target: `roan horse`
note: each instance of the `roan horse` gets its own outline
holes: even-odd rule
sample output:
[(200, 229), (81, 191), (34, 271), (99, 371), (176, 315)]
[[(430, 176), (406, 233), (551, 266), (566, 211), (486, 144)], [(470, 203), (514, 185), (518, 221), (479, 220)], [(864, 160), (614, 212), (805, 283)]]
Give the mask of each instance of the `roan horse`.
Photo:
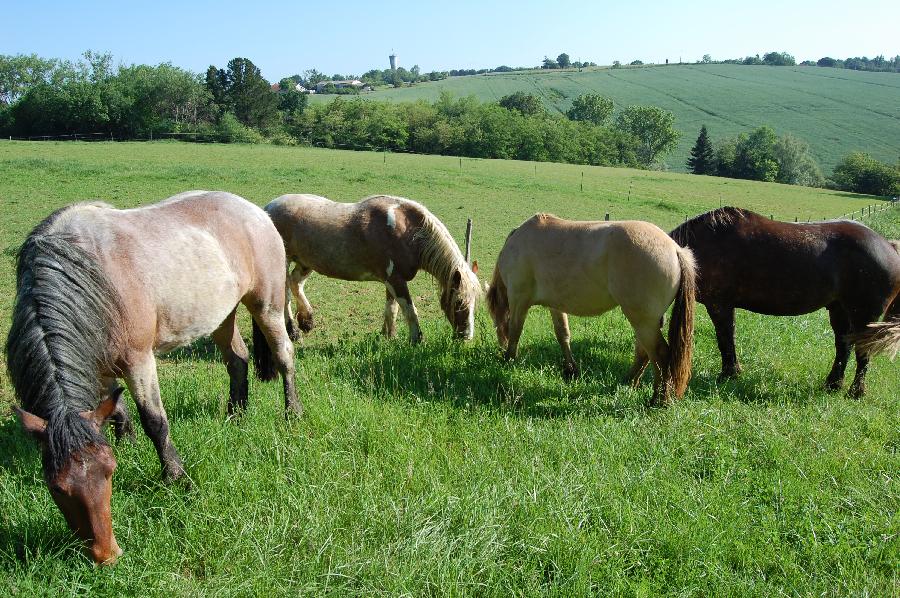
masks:
[(474, 333), (474, 311), (480, 288), (476, 275), (477, 261), (471, 269), (443, 223), (422, 205), (408, 199), (381, 195), (368, 197), (357, 203), (338, 203), (316, 195), (297, 194), (280, 196), (264, 207), (284, 240), (289, 265), (296, 264), (287, 276), (287, 286), (298, 304), (296, 322), (290, 308), (290, 295), (287, 296), (285, 318), (293, 338), (299, 338), (298, 328), (307, 333), (314, 327), (312, 307), (304, 294), (304, 282), (313, 271), (329, 277), (353, 281), (380, 281), (386, 288), (383, 334), (394, 337), (398, 307), (402, 310), (410, 331), (410, 339), (414, 344), (422, 340), (418, 316), (407, 285), (420, 269), (430, 273), (440, 285), (440, 304), (457, 337), (471, 340)]
[[(680, 245), (690, 245), (698, 262), (701, 275), (698, 285), (698, 300), (705, 305), (714, 325), (722, 362), (721, 378), (736, 376), (741, 370), (736, 354), (734, 340), (736, 308), (771, 315), (799, 315), (827, 308), (835, 337), (836, 355), (825, 385), (830, 390), (841, 388), (852, 344), (856, 344), (857, 370), (848, 394), (856, 398), (864, 394), (866, 370), (871, 352), (898, 350), (900, 342), (900, 243), (888, 241), (864, 225), (850, 221), (834, 221), (806, 224), (778, 222), (750, 211), (732, 207), (724, 207), (693, 218), (672, 231), (671, 235)], [(887, 309), (888, 322), (873, 325)]]
[(74, 532), (87, 543), (91, 557), (98, 563), (112, 563), (121, 553), (111, 526), (111, 478), (117, 463), (100, 427), (110, 417), (119, 436), (129, 432), (130, 423), (115, 379), (124, 378), (138, 409), (143, 429), (156, 446), (165, 480), (175, 480), (186, 473), (170, 437), (166, 413), (161, 400), (155, 356), (209, 334), (221, 350), (230, 376), (229, 414), (246, 405), (248, 352), (235, 321), (237, 306), (243, 302), (253, 317), (254, 358), (257, 376), (266, 381), (281, 373), (287, 409), (301, 411), (294, 385), (293, 347), (283, 323), (285, 258), (282, 241), (264, 211), (241, 198), (224, 192), (192, 191), (140, 209), (118, 210), (101, 203), (78, 204), (55, 211), (30, 233), (18, 253), (16, 302), (6, 348), (9, 373), (23, 409), (17, 410), (23, 427), (41, 443), (44, 477), (54, 500)]
[[(506, 359), (514, 359), (527, 312), (533, 304), (550, 308), (557, 339), (564, 354), (564, 376), (575, 376), (578, 372), (571, 350), (567, 314), (582, 316), (600, 315), (619, 305), (635, 331), (635, 364), (628, 375), (631, 385), (637, 385), (649, 359), (654, 363), (654, 404), (667, 404), (684, 393), (690, 376), (693, 344), (693, 318), (696, 271), (691, 251), (680, 247), (654, 224), (638, 221), (604, 222), (583, 222), (564, 220), (551, 215), (539, 214), (526, 221), (509, 235), (498, 258), (486, 299), (501, 346), (506, 347)], [(669, 346), (661, 334), (663, 316), (674, 300), (674, 306), (669, 328)]]

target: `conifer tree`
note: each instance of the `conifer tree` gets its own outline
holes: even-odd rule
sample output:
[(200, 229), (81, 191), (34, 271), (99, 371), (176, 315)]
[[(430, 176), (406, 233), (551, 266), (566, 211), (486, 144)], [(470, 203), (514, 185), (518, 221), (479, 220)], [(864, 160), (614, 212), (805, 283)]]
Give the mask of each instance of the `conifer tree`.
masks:
[(714, 151), (708, 136), (707, 128), (703, 124), (699, 135), (695, 144), (691, 150), (691, 157), (688, 159), (687, 164), (693, 174), (708, 175), (715, 174), (716, 167)]

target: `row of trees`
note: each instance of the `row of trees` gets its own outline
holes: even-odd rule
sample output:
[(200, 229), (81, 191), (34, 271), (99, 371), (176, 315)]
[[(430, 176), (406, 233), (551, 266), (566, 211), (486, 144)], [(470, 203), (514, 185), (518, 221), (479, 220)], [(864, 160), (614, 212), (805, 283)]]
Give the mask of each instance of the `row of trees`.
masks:
[(505, 97), (499, 103), (480, 103), (473, 97), (455, 98), (445, 93), (436, 102), (392, 103), (336, 99), (328, 104), (310, 106), (291, 128), (291, 134), (303, 142), (332, 147), (380, 148), (421, 153), (603, 165), (646, 167), (652, 165), (674, 147), (677, 137), (669, 114), (654, 107), (632, 106), (624, 109), (613, 119), (611, 110), (602, 118), (560, 118), (547, 112), (535, 97), (520, 93)]
[[(900, 72), (900, 54), (888, 59), (883, 55), (879, 55), (871, 59), (865, 56), (842, 59), (837, 59), (825, 56), (816, 61), (806, 60), (799, 63), (800, 66), (812, 66), (853, 69), (858, 70), (888, 72)], [(709, 54), (705, 54), (699, 62), (703, 64), (717, 63), (734, 64), (780, 66), (794, 66), (798, 64), (792, 55), (786, 52), (767, 52), (761, 58), (759, 54), (736, 59), (714, 60)]]
[(900, 161), (894, 166), (880, 162), (867, 154), (856, 152), (849, 154), (835, 167), (831, 178), (826, 181), (806, 142), (790, 134), (779, 136), (769, 126), (762, 126), (750, 132), (718, 140), (715, 144), (710, 138), (707, 129), (704, 124), (692, 149), (687, 165), (693, 174), (698, 174), (774, 182), (815, 187), (827, 186), (853, 192), (885, 196), (900, 194)]

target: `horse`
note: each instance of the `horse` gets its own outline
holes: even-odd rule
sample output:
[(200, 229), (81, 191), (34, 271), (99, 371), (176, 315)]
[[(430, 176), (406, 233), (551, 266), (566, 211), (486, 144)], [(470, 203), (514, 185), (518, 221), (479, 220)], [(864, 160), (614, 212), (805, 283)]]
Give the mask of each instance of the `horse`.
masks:
[(85, 542), (88, 553), (98, 563), (113, 563), (122, 553), (113, 533), (111, 514), (112, 477), (117, 462), (100, 426), (111, 419), (118, 439), (130, 432), (130, 420), (116, 379), (123, 378), (137, 406), (142, 427), (156, 447), (165, 481), (174, 481), (186, 473), (172, 440), (158, 382), (155, 356), (209, 334), (222, 353), (230, 378), (229, 415), (247, 406), (248, 351), (236, 323), (236, 308), (242, 302), (252, 314), (255, 370), (262, 381), (282, 376), (286, 409), (300, 413), (294, 381), (293, 347), (283, 321), (285, 256), (282, 241), (267, 215), (258, 207), (237, 196), (222, 192), (190, 191), (142, 208), (119, 210), (100, 202), (74, 204), (55, 211), (30, 233), (17, 253), (17, 291), (6, 349), (8, 370), (21, 406), (16, 410), (24, 430), (40, 442), (44, 477), (51, 494), (71, 529)]
[[(532, 305), (541, 305), (550, 308), (556, 336), (564, 355), (564, 377), (571, 378), (580, 374), (571, 351), (568, 315), (585, 316), (601, 315), (619, 305), (635, 332), (635, 360), (627, 379), (636, 388), (649, 359), (654, 365), (654, 388), (651, 404), (667, 405), (685, 392), (690, 376), (693, 345), (694, 294), (697, 274), (691, 250), (680, 247), (654, 224), (641, 221), (622, 221), (604, 222), (564, 220), (548, 214), (537, 214), (511, 232), (500, 252), (486, 296), (486, 302), (507, 360), (515, 358), (526, 315)], [(664, 313), (675, 302), (669, 328), (669, 345), (661, 334)]]
[[(356, 203), (335, 202), (319, 196), (306, 194), (289, 194), (277, 198), (264, 207), (284, 240), (289, 265), (295, 266), (287, 275), (285, 318), (293, 340), (300, 338), (298, 329), (308, 333), (314, 328), (313, 310), (304, 292), (305, 282), (313, 271), (329, 277), (351, 281), (379, 281), (387, 287), (382, 333), (389, 338), (395, 335), (398, 309), (403, 311), (413, 345), (423, 340), (417, 313), (407, 285), (421, 269), (432, 275), (440, 287), (440, 305), (457, 338), (469, 340), (474, 336), (474, 312), (480, 289), (477, 277), (478, 265), (475, 261), (471, 268), (444, 224), (421, 204), (405, 198), (383, 195), (370, 196)], [(291, 311), (291, 293), (297, 302), (296, 317)]]
[[(779, 222), (745, 209), (723, 207), (698, 216), (675, 228), (670, 234), (679, 245), (691, 245), (702, 275), (698, 284), (698, 300), (705, 305), (713, 323), (722, 360), (720, 380), (739, 375), (741, 371), (735, 348), (735, 308), (768, 315), (787, 316), (811, 313), (825, 306), (835, 338), (835, 358), (825, 383), (827, 390), (841, 389), (852, 346), (856, 346), (856, 374), (848, 392), (851, 397), (861, 397), (865, 391), (865, 377), (870, 355), (883, 351), (898, 351), (900, 343), (900, 243), (885, 239), (861, 223), (843, 220), (814, 223), (791, 223)], [(886, 323), (872, 325), (886, 312)]]

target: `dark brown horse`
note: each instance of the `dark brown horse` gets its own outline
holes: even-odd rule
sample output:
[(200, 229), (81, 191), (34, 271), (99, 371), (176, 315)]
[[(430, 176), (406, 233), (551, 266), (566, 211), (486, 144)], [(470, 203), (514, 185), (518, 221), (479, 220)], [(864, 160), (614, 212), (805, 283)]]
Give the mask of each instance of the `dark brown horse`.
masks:
[[(856, 345), (857, 371), (848, 394), (857, 398), (865, 393), (865, 376), (871, 352), (896, 352), (900, 345), (900, 243), (887, 240), (860, 223), (845, 220), (803, 224), (779, 222), (747, 210), (731, 207), (724, 207), (693, 218), (670, 232), (680, 245), (692, 248), (699, 267), (698, 300), (705, 305), (714, 325), (722, 360), (721, 378), (736, 376), (741, 370), (734, 346), (735, 308), (763, 314), (784, 316), (799, 315), (827, 307), (835, 337), (836, 357), (825, 384), (829, 390), (841, 388), (852, 345)], [(876, 324), (883, 314), (887, 315), (884, 323)]]
[(87, 543), (91, 557), (99, 563), (112, 563), (121, 553), (111, 527), (111, 479), (117, 462), (100, 426), (112, 417), (118, 435), (130, 426), (115, 379), (124, 379), (137, 406), (144, 430), (154, 443), (167, 481), (186, 475), (172, 440), (158, 382), (155, 356), (209, 334), (220, 349), (230, 376), (229, 414), (247, 404), (248, 351), (235, 321), (237, 307), (243, 302), (253, 317), (254, 360), (258, 377), (269, 381), (281, 373), (287, 410), (302, 410), (295, 391), (293, 351), (283, 320), (285, 255), (281, 239), (269, 218), (258, 206), (229, 193), (199, 191), (184, 193), (157, 204), (121, 211), (101, 203), (79, 204), (56, 211), (34, 229), (18, 252), (17, 295), (7, 345), (7, 368), (22, 407), (18, 411), (23, 427), (41, 443), (44, 477), (53, 498), (75, 533)]

